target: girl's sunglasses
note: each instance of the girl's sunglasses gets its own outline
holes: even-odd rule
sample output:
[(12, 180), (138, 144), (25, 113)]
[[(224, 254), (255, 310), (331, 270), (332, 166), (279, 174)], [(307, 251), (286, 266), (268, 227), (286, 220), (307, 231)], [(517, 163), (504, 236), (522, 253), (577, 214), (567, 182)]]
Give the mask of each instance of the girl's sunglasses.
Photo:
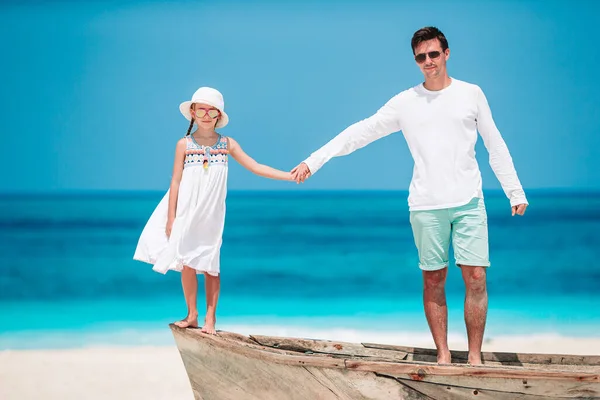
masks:
[(220, 114), (219, 110), (215, 109), (211, 109), (199, 108), (195, 110), (195, 116), (198, 118), (203, 118), (207, 113), (209, 117), (213, 119), (217, 118)]
[(416, 55), (414, 57), (417, 63), (421, 64), (425, 62), (428, 55), (430, 59), (437, 59), (442, 54), (438, 51), (430, 51), (432, 52), (424, 53), (420, 53)]

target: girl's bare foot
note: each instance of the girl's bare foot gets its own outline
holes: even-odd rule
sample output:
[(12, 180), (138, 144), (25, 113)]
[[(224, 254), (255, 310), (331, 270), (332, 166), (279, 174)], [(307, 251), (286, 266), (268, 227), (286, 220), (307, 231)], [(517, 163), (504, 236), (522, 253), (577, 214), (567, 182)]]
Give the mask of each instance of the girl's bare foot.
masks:
[(182, 320), (174, 323), (177, 326), (181, 328), (198, 328), (198, 322), (197, 315), (193, 316), (189, 316)]
[(215, 324), (217, 320), (213, 317), (206, 317), (205, 319), (205, 323), (201, 330), (201, 332), (214, 335), (216, 334)]

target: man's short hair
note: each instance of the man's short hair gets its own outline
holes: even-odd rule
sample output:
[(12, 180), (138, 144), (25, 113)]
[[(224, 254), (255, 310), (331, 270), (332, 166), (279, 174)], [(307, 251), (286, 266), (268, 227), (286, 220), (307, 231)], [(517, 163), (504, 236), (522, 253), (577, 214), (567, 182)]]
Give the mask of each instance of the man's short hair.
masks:
[(434, 39), (438, 39), (444, 52), (448, 47), (448, 42), (446, 38), (442, 32), (438, 28), (430, 26), (431, 27), (425, 27), (420, 29), (415, 32), (412, 38), (411, 43), (413, 54), (415, 54), (415, 50), (420, 43)]

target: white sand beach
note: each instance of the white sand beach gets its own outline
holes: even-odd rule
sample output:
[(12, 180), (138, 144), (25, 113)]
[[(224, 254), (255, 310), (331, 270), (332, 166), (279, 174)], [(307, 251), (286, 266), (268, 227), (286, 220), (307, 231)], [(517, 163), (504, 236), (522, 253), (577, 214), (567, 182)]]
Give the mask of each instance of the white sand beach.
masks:
[[(187, 376), (178, 352), (176, 346), (152, 347), (119, 347), (115, 346), (52, 350), (5, 350), (0, 352), (0, 400), (25, 400), (34, 399), (57, 400), (84, 399), (89, 400), (104, 399), (121, 400), (134, 399), (153, 400), (166, 399), (173, 400), (184, 399), (191, 400), (193, 396)], [(487, 339), (483, 351), (527, 352), (600, 355), (600, 338), (568, 338), (550, 335), (544, 336), (502, 337)], [(429, 347), (431, 344), (425, 339), (418, 339), (410, 343), (386, 340), (387, 343)], [(464, 350), (466, 345), (465, 341), (459, 340), (450, 344), (453, 349)], [(360, 337), (364, 340), (370, 338)]]
[(34, 399), (57, 400), (84, 399), (88, 400), (103, 399), (121, 399), (166, 400), (193, 399), (191, 388), (177, 348), (173, 346), (167, 347), (102, 347), (56, 350), (7, 350), (0, 352), (0, 400), (23, 400)]

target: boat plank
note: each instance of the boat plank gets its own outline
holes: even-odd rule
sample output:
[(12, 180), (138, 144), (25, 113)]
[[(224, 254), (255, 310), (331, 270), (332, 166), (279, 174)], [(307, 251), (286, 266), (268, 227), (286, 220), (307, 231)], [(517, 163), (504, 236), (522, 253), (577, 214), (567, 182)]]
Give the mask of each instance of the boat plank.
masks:
[(323, 369), (311, 367), (305, 367), (316, 379), (323, 382), (337, 394), (340, 399), (350, 399), (373, 400), (384, 399), (388, 400), (425, 399), (430, 400), (425, 396), (421, 396), (419, 392), (407, 386), (395, 379), (377, 375), (371, 372), (352, 371), (336, 369)]
[[(516, 393), (503, 391), (481, 390), (479, 389), (465, 388), (453, 385), (442, 385), (428, 382), (399, 379), (405, 385), (435, 400), (446, 400), (450, 399), (455, 400), (547, 400), (548, 396), (540, 396), (528, 394)], [(567, 400), (571, 398), (568, 398), (551, 396), (555, 400)]]
[(405, 363), (377, 362), (357, 360), (346, 360), (346, 367), (350, 369), (367, 370), (373, 370), (380, 373), (403, 374), (424, 374), (428, 375), (433, 374), (447, 376), (469, 376), (507, 378), (521, 379), (532, 378), (540, 378), (581, 382), (600, 383), (600, 375), (597, 373), (586, 373), (555, 371), (548, 371), (537, 369), (530, 370), (523, 368), (494, 368), (483, 366), (451, 365), (438, 365), (434, 364), (424, 365)]
[(600, 376), (596, 374), (578, 374), (540, 371), (514, 370), (491, 369), (483, 367), (447, 366), (414, 366), (391, 363), (377, 363), (347, 360), (346, 367), (350, 369), (374, 370), (378, 373), (393, 376), (400, 379), (463, 387), (478, 390), (505, 391), (538, 396), (572, 398), (584, 396), (589, 397), (600, 397)]
[(568, 399), (573, 398), (589, 397), (596, 398), (600, 398), (600, 384), (591, 382), (575, 382), (563, 380), (558, 381), (554, 380), (550, 381), (544, 378), (534, 379), (515, 379), (497, 378), (482, 376), (471, 376), (417, 375), (401, 375), (395, 377), (404, 381), (409, 380), (436, 384), (442, 387), (457, 387), (467, 389), (471, 392), (504, 392), (535, 396), (539, 398), (552, 398), (556, 397)]
[[(577, 365), (581, 365), (600, 366), (600, 355), (576, 355), (554, 354), (519, 353), (501, 352), (482, 352), (482, 359), (485, 361), (494, 362), (511, 365), (536, 364)], [(430, 349), (409, 347), (393, 345), (369, 343), (361, 343), (364, 347), (369, 348), (404, 352), (408, 353), (407, 360), (434, 362), (436, 361), (437, 353), (436, 349)], [(464, 351), (451, 351), (453, 362), (466, 362), (468, 359), (468, 352)]]
[(320, 340), (277, 337), (257, 335), (252, 335), (249, 337), (261, 345), (274, 348), (305, 353), (309, 352), (318, 353), (323, 353), (337, 355), (345, 355), (351, 357), (373, 357), (397, 361), (403, 360), (407, 357), (407, 352), (392, 350), (372, 349), (366, 348), (360, 344), (337, 341)]

